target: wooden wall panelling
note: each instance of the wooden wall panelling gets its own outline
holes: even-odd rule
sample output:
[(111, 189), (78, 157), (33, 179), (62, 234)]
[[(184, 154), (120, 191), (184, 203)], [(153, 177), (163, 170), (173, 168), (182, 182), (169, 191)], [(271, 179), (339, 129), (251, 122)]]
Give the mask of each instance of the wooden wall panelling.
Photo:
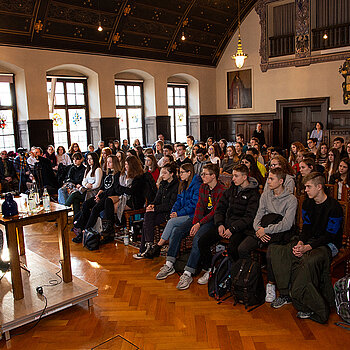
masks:
[(54, 143), (53, 128), (53, 124), (52, 120), (48, 119), (44, 119), (40, 120), (28, 120), (29, 146), (39, 146), (45, 151), (46, 147), (51, 144), (53, 145)]
[(116, 117), (113, 117), (109, 118), (102, 118), (100, 119), (101, 129), (101, 140), (105, 141), (105, 145), (109, 140), (113, 140), (117, 139), (121, 141), (122, 142), (120, 139), (119, 125), (119, 121)]
[(165, 140), (171, 140), (171, 135), (170, 120), (170, 116), (157, 116), (156, 119), (156, 124), (157, 136), (162, 133), (165, 138)]

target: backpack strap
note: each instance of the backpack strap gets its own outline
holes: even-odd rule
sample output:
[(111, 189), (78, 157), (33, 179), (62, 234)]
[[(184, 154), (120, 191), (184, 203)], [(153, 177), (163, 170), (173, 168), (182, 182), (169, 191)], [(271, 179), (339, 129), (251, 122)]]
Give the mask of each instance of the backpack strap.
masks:
[(235, 293), (235, 285), (237, 282), (243, 270), (246, 263), (246, 260), (242, 260), (242, 265), (241, 263), (240, 269), (236, 276), (234, 278), (232, 282), (231, 288), (233, 296), (234, 296), (235, 301), (234, 305), (238, 304), (237, 303), (237, 299)]
[(335, 325), (347, 330), (350, 330), (350, 323), (342, 322), (336, 322), (334, 323)]
[(251, 272), (254, 262), (252, 261), (250, 266), (244, 279), (244, 299), (245, 309), (247, 309), (248, 305), (248, 294), (247, 283), (248, 283)]

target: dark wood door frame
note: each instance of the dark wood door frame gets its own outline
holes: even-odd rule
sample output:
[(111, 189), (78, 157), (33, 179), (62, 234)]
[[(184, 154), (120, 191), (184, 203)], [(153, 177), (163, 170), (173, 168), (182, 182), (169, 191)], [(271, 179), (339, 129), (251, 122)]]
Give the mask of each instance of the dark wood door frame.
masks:
[[(285, 100), (276, 100), (276, 116), (280, 121), (279, 138), (283, 147), (287, 147), (290, 145), (286, 145), (286, 141), (285, 136), (283, 132), (287, 126), (286, 119), (284, 115), (284, 109), (288, 108), (299, 107), (305, 107), (320, 106), (321, 108), (322, 121), (324, 126), (324, 130), (328, 129), (328, 119), (329, 101), (329, 97), (322, 97), (318, 98), (293, 99)], [(323, 134), (326, 136), (329, 134), (325, 133)]]

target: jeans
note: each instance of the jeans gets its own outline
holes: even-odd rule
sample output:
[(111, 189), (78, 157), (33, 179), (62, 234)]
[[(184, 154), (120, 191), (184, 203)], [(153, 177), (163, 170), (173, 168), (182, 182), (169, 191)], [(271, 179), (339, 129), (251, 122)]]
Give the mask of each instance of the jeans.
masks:
[(193, 238), (192, 247), (189, 258), (185, 267), (184, 270), (190, 272), (191, 274), (195, 274), (197, 266), (201, 256), (198, 244), (199, 239), (207, 232), (211, 229), (215, 227), (214, 224), (213, 220), (210, 220), (210, 221), (201, 226)]
[[(192, 225), (193, 218), (186, 216), (179, 217), (175, 218), (168, 221), (166, 228), (167, 228), (169, 224), (169, 231), (171, 227), (171, 232), (169, 238), (169, 246), (167, 254), (166, 260), (174, 263), (176, 261), (176, 257), (180, 249), (180, 245), (183, 238), (184, 238), (188, 235)], [(165, 229), (162, 236), (163, 237)]]
[(165, 240), (169, 240), (174, 230), (175, 230), (184, 223), (188, 221), (192, 222), (193, 219), (187, 215), (185, 216), (181, 216), (173, 218), (170, 219), (167, 223), (162, 234), (161, 238)]
[(65, 205), (66, 200), (67, 200), (69, 195), (68, 194), (67, 188), (66, 187), (62, 187), (58, 189), (58, 200), (59, 204)]

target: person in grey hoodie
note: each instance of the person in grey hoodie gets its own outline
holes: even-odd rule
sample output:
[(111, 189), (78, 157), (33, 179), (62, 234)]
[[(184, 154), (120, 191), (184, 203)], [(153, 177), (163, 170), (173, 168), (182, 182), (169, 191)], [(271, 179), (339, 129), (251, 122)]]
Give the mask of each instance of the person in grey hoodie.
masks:
[[(251, 251), (260, 247), (269, 246), (272, 244), (284, 244), (288, 243), (293, 233), (293, 229), (297, 207), (297, 199), (288, 189), (284, 187), (284, 183), (286, 175), (281, 168), (274, 168), (270, 170), (267, 182), (269, 187), (264, 191), (260, 199), (259, 206), (253, 225), (255, 232), (255, 236), (249, 236), (238, 246), (238, 253), (239, 257), (245, 259), (250, 258)], [(268, 283), (266, 287), (266, 302), (271, 302), (276, 298), (275, 285), (275, 279), (272, 268), (270, 256), (270, 248), (267, 251), (267, 267)]]

